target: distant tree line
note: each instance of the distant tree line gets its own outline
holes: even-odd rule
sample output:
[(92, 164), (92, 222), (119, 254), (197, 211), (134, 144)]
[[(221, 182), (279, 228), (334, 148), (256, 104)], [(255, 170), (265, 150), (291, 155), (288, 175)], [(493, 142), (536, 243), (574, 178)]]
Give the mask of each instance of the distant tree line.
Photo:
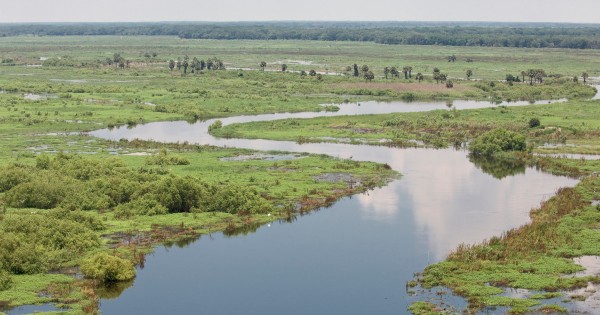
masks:
[(357, 41), (389, 44), (506, 47), (548, 48), (600, 49), (600, 25), (583, 24), (575, 25), (566, 24), (556, 28), (552, 25), (530, 24), (479, 24), (467, 23), (463, 25), (411, 23), (369, 23), (331, 22), (322, 24), (293, 22), (255, 23), (185, 23), (85, 23), (63, 24), (0, 24), (0, 36), (12, 36), (29, 34), (43, 36), (84, 35), (167, 35), (190, 39), (210, 39), (295, 40)]

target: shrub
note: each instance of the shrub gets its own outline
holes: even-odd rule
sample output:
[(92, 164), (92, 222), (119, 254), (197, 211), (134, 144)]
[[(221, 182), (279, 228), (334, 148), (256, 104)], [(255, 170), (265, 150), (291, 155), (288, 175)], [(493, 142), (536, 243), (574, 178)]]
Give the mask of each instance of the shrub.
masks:
[(216, 130), (217, 129), (222, 128), (222, 121), (220, 120), (216, 120), (208, 127), (208, 131)]
[(48, 174), (38, 174), (38, 176), (29, 182), (19, 184), (6, 193), (5, 198), (7, 205), (18, 208), (27, 208), (50, 209), (56, 207), (59, 203), (63, 201), (66, 196), (74, 190), (71, 184), (73, 182), (66, 178), (62, 178)]
[(474, 140), (469, 146), (470, 153), (475, 156), (480, 156), (491, 157), (496, 153), (508, 151), (526, 151), (526, 142), (524, 136), (514, 132), (503, 129), (495, 129), (485, 133)]
[(7, 271), (3, 270), (0, 269), (0, 291), (3, 291), (9, 289), (12, 285), (12, 279), (10, 275)]
[(86, 278), (96, 279), (105, 282), (125, 281), (133, 279), (136, 273), (134, 267), (130, 261), (104, 253), (98, 253), (92, 257), (84, 260), (81, 265), (81, 271)]
[(22, 166), (12, 165), (0, 168), (0, 192), (8, 191), (19, 184), (29, 181), (31, 177), (31, 171)]
[(532, 128), (539, 127), (541, 123), (539, 119), (537, 118), (531, 118), (529, 121), (529, 127)]

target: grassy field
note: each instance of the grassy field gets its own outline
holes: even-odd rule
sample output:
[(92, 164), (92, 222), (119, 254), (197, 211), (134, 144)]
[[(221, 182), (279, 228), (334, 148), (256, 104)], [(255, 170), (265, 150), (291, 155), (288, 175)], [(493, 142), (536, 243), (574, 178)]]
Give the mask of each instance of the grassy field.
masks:
[[(383, 76), (383, 67), (388, 66), (413, 66), (413, 73), (430, 74), (436, 66), (451, 77), (464, 78), (467, 69), (473, 69), (475, 79), (501, 80), (508, 73), (516, 75), (531, 68), (542, 68), (549, 72), (571, 77), (586, 72), (593, 76), (600, 75), (600, 52), (593, 50), (492, 48), (476, 47), (412, 46), (383, 45), (370, 43), (342, 42), (295, 41), (186, 40), (173, 37), (96, 37), (8, 37), (0, 39), (0, 56), (29, 64), (41, 64), (40, 57), (54, 57), (71, 56), (80, 61), (89, 62), (110, 57), (116, 52), (131, 60), (145, 61), (144, 53), (149, 52), (157, 52), (157, 56), (153, 61), (164, 61), (185, 55), (202, 57), (206, 59), (215, 56), (221, 58), (228, 67), (257, 68), (260, 61), (268, 62), (267, 69), (280, 70), (280, 63), (286, 63), (290, 70), (306, 70), (313, 69), (321, 71), (344, 72), (345, 67), (355, 63), (359, 65), (368, 64), (378, 76)], [(458, 61), (451, 63), (447, 61), (448, 55), (455, 55)], [(472, 63), (465, 62), (468, 58), (473, 59)]]
[[(600, 130), (599, 101), (576, 100), (564, 103), (560, 103), (512, 107), (505, 106), (471, 110), (439, 110), (423, 113), (414, 113), (324, 117), (313, 119), (291, 119), (268, 122), (260, 122), (230, 125), (213, 131), (216, 136), (247, 138), (256, 138), (310, 142), (333, 141), (340, 139), (379, 144), (384, 140), (393, 145), (404, 146), (414, 146), (421, 141), (425, 146), (444, 147), (451, 145), (462, 145), (485, 131), (499, 127), (527, 134), (532, 146), (548, 143), (556, 143), (561, 145), (551, 149), (541, 146), (534, 149), (538, 153), (572, 153), (599, 154), (598, 137)], [(529, 121), (534, 118), (540, 119), (541, 126), (530, 127)]]
[[(366, 100), (415, 99), (508, 99), (585, 98), (594, 93), (588, 86), (570, 82), (584, 71), (593, 76), (600, 75), (600, 52), (595, 51), (397, 46), (345, 42), (184, 40), (172, 37), (0, 37), (0, 163), (1, 230), (4, 237), (0, 242), (0, 307), (49, 302), (68, 307), (68, 313), (94, 312), (102, 292), (94, 281), (76, 281), (71, 277), (47, 272), (73, 273), (85, 259), (110, 250), (115, 257), (137, 264), (156, 243), (190, 240), (214, 230), (232, 234), (250, 232), (258, 225), (278, 219), (292, 219), (294, 215), (331, 203), (340, 197), (384, 184), (398, 175), (384, 165), (335, 159), (331, 157), (299, 154), (279, 161), (263, 160), (252, 151), (187, 144), (163, 144), (139, 141), (107, 141), (87, 136), (86, 131), (109, 127), (167, 120), (193, 120), (249, 114), (321, 110), (319, 104)], [(598, 101), (575, 100), (565, 104), (465, 111), (439, 111), (417, 114), (328, 118), (229, 126), (217, 131), (222, 135), (311, 141), (313, 136), (341, 137), (374, 142), (383, 138), (405, 146), (409, 140), (420, 140), (435, 147), (462, 142), (498, 125), (527, 135), (530, 141), (586, 144), (586, 153), (598, 153)], [(175, 194), (185, 200), (185, 191), (164, 195), (157, 183), (168, 183), (195, 182), (193, 189), (226, 195), (227, 189), (240, 190), (253, 210), (248, 213), (205, 210), (215, 205), (198, 202), (182, 211), (171, 211)], [(413, 66), (413, 75), (420, 71), (429, 76), (436, 66), (456, 81), (452, 90), (426, 77), (425, 81), (382, 79), (384, 66)], [(182, 74), (181, 70), (168, 70), (167, 61), (185, 56), (204, 58), (219, 57), (230, 70)], [(547, 169), (588, 174), (598, 170), (595, 162), (548, 159), (529, 161)], [(539, 85), (501, 83), (507, 73), (517, 74), (530, 68), (541, 68), (556, 76)], [(301, 76), (296, 71), (313, 69), (325, 73), (340, 73), (353, 64), (367, 64), (378, 76), (371, 82), (343, 75)], [(344, 181), (330, 182), (314, 180), (317, 175), (345, 173), (364, 184), (355, 187)], [(132, 63), (123, 70), (102, 63), (117, 52)], [(53, 224), (37, 230), (30, 227), (50, 222), (69, 230), (64, 239), (54, 239)], [(156, 213), (138, 213), (141, 201), (154, 199)], [(577, 198), (588, 202), (599, 197), (588, 191)], [(460, 81), (467, 69), (472, 69), (476, 80)], [(529, 128), (528, 123), (534, 117), (541, 119), (541, 127)], [(453, 281), (436, 278), (435, 283), (453, 287)], [(258, 63), (266, 60), (268, 71), (258, 71)], [(579, 190), (591, 190), (596, 181), (589, 181)], [(71, 242), (82, 245), (77, 250), (60, 244)], [(454, 53), (459, 60), (449, 64), (446, 57)], [(282, 62), (289, 66), (287, 73), (280, 72)], [(75, 203), (88, 210), (72, 209)], [(118, 185), (117, 193), (106, 189)], [(578, 153), (578, 145), (567, 149)]]

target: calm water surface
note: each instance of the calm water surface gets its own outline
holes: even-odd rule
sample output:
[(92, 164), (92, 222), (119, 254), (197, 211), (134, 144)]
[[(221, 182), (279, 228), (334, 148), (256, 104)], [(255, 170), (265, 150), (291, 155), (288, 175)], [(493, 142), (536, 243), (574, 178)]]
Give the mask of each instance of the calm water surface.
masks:
[[(412, 299), (406, 291), (406, 282), (429, 264), (441, 260), (459, 244), (477, 242), (528, 222), (530, 209), (552, 196), (558, 188), (575, 185), (577, 180), (549, 175), (530, 168), (518, 167), (489, 174), (468, 160), (466, 152), (457, 150), (407, 149), (341, 144), (313, 144), (260, 140), (216, 139), (205, 132), (213, 120), (192, 124), (181, 122), (163, 122), (118, 129), (95, 131), (92, 135), (111, 139), (134, 138), (230, 146), (265, 150), (322, 153), (345, 158), (386, 163), (403, 174), (402, 178), (382, 188), (342, 199), (331, 207), (302, 217), (292, 223), (275, 223), (261, 227), (256, 233), (228, 238), (221, 234), (206, 236), (186, 247), (161, 247), (148, 257), (144, 269), (140, 270), (134, 284), (117, 297), (100, 301), (103, 314), (169, 314), (404, 314)], [(258, 120), (343, 114), (402, 112), (447, 108), (445, 103), (378, 103), (366, 102), (359, 105), (342, 105), (339, 113), (313, 113), (249, 116), (221, 119), (224, 124)], [(456, 101), (454, 107), (463, 108), (494, 106), (488, 103)]]

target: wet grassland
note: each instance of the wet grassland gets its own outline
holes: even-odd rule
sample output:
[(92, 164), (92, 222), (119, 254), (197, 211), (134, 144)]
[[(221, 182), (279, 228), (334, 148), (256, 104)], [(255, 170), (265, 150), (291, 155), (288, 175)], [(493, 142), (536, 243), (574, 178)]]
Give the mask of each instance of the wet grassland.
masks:
[[(338, 159), (323, 155), (268, 153), (187, 143), (162, 144), (150, 141), (111, 141), (90, 137), (87, 131), (165, 120), (195, 120), (262, 113), (316, 111), (324, 109), (319, 105), (370, 100), (447, 100), (460, 99), (499, 100), (573, 99), (565, 103), (459, 111), (445, 110), (422, 113), (289, 120), (214, 128), (213, 133), (222, 136), (317, 141), (314, 137), (349, 138), (354, 140), (403, 146), (415, 144), (438, 147), (463, 144), (494, 128), (503, 128), (525, 136), (531, 153), (598, 153), (598, 101), (583, 100), (595, 94), (592, 88), (571, 79), (585, 71), (591, 76), (600, 74), (598, 51), (390, 46), (364, 43), (184, 40), (170, 37), (21, 37), (0, 38), (0, 189), (2, 217), (0, 221), (0, 310), (27, 304), (52, 303), (70, 313), (95, 312), (100, 297), (115, 293), (98, 289), (97, 283), (129, 280), (135, 276), (134, 266), (144, 264), (144, 255), (158, 243), (179, 244), (211, 232), (248, 233), (260, 225), (275, 220), (292, 220), (297, 215), (331, 203), (341, 197), (384, 184), (399, 175), (385, 165)], [(532, 213), (533, 223), (478, 245), (462, 245), (445, 261), (427, 268), (416, 281), (424, 287), (445, 286), (468, 298), (472, 309), (490, 305), (510, 305), (516, 313), (536, 304), (537, 299), (516, 299), (497, 296), (506, 287), (553, 291), (577, 287), (597, 281), (597, 277), (565, 278), (560, 275), (580, 270), (569, 258), (598, 254), (598, 211), (591, 201), (598, 200), (598, 161), (549, 158), (526, 153), (505, 154), (516, 161), (583, 178), (578, 187), (563, 190)], [(185, 57), (222, 59), (227, 70), (206, 70), (184, 73), (182, 69), (169, 69), (167, 60)], [(544, 68), (549, 76), (543, 84), (501, 83), (507, 73), (517, 74), (530, 68)], [(383, 67), (412, 65), (412, 78), (383, 79)], [(378, 76), (371, 80), (346, 74), (346, 66), (367, 64)], [(429, 77), (435, 66), (441, 68), (455, 84), (451, 89)], [(122, 68), (106, 63), (117, 54), (130, 61)], [(435, 308), (422, 302), (412, 307), (414, 311)], [(469, 68), (474, 72), (473, 80), (461, 80)], [(426, 75), (422, 83), (413, 78), (419, 71)], [(446, 55), (458, 55), (458, 62), (447, 62)], [(301, 71), (315, 70), (316, 75), (301, 76)], [(259, 62), (266, 61), (266, 71), (260, 71)], [(539, 125), (531, 126), (531, 118), (539, 119)], [(284, 73), (281, 64), (289, 65)]]

